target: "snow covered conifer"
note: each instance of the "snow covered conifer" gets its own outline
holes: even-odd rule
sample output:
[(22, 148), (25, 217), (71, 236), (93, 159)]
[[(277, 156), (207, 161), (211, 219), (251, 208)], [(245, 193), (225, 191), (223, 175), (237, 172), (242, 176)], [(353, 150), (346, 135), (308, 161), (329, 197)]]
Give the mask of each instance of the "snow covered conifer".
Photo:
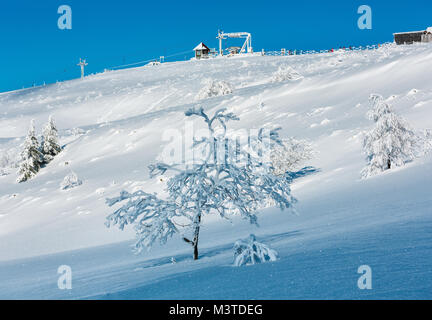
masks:
[(162, 245), (174, 234), (180, 233), (184, 241), (193, 247), (193, 258), (198, 260), (198, 246), (202, 217), (214, 213), (228, 219), (236, 213), (253, 224), (257, 224), (256, 210), (269, 201), (282, 210), (292, 207), (296, 200), (291, 194), (290, 184), (293, 178), (286, 175), (274, 175), (271, 165), (262, 155), (263, 145), (270, 146), (281, 143), (277, 130), (271, 130), (264, 140), (263, 130), (254, 138), (246, 139), (250, 144), (243, 147), (227, 133), (226, 122), (240, 119), (234, 114), (220, 108), (211, 118), (201, 108), (186, 111), (185, 116), (199, 116), (207, 125), (209, 135), (194, 141), (191, 152), (201, 156), (189, 164), (173, 164), (157, 163), (149, 167), (151, 177), (170, 174), (167, 184), (167, 196), (162, 199), (156, 195), (138, 191), (132, 194), (122, 191), (119, 197), (107, 200), (107, 204), (111, 206), (126, 201), (121, 207), (107, 217), (107, 226), (116, 225), (121, 229), (127, 224), (135, 224), (137, 236), (136, 248), (139, 252), (145, 247), (149, 248), (157, 239)]
[(400, 117), (393, 113), (391, 108), (383, 99), (381, 95), (371, 95), (370, 100), (372, 108), (367, 114), (369, 119), (373, 120), (376, 123), (374, 129), (366, 134), (363, 144), (364, 150), (367, 157), (367, 165), (362, 171), (362, 177), (366, 178), (395, 167), (404, 165), (407, 161), (412, 160), (415, 156), (415, 150), (417, 142), (415, 133), (411, 130), (406, 122)]
[(41, 149), (43, 156), (44, 163), (48, 163), (53, 160), (56, 155), (60, 153), (61, 148), (58, 142), (58, 132), (53, 119), (50, 115), (48, 122), (45, 126), (43, 130), (42, 143)]
[(34, 177), (39, 170), (42, 162), (42, 155), (39, 149), (39, 144), (35, 133), (34, 120), (32, 120), (30, 126), (29, 131), (24, 143), (24, 148), (21, 154), (21, 161), (19, 165), (18, 175), (17, 182), (21, 183), (26, 181)]

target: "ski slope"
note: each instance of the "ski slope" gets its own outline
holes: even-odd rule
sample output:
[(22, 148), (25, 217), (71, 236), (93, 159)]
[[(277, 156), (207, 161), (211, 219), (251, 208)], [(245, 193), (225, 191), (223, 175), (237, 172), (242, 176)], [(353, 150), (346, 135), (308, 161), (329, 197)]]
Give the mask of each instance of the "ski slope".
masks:
[[(64, 150), (33, 179), (21, 184), (16, 184), (16, 169), (6, 168), (7, 175), (0, 176), (0, 298), (57, 299), (95, 298), (100, 299), (358, 299), (362, 298), (395, 299), (432, 299), (432, 156), (426, 155), (402, 167), (366, 180), (360, 180), (360, 172), (365, 164), (362, 148), (362, 134), (374, 125), (365, 116), (369, 107), (368, 98), (371, 93), (381, 94), (397, 113), (405, 118), (415, 130), (432, 129), (432, 44), (407, 46), (386, 45), (377, 50), (356, 51), (284, 57), (246, 56), (170, 63), (91, 75), (82, 80), (76, 80), (0, 94), (0, 152), (17, 154), (33, 118), (39, 133), (51, 113), (56, 121)], [(232, 124), (234, 129), (256, 129), (265, 125), (281, 125), (281, 136), (309, 139), (317, 155), (306, 164), (319, 168), (320, 172), (296, 181), (293, 187), (298, 215), (269, 208), (259, 213), (259, 229), (237, 218), (230, 222), (214, 217), (205, 218), (200, 241), (200, 261), (192, 261), (191, 247), (175, 237), (164, 247), (157, 247), (136, 257), (130, 250), (134, 237), (133, 227), (122, 231), (104, 226), (105, 217), (113, 210), (105, 205), (105, 198), (116, 197), (121, 190), (161, 192), (164, 184), (148, 177), (147, 166), (155, 161), (168, 142), (163, 135), (173, 129), (184, 131), (184, 111), (193, 106), (202, 106), (211, 112), (224, 106), (239, 116), (241, 120)], [(251, 234), (278, 251), (280, 259), (272, 263), (238, 268), (232, 267), (234, 242)], [(199, 100), (195, 98), (207, 79), (224, 80), (233, 86), (233, 94)], [(73, 273), (73, 290), (58, 290), (57, 267), (69, 264)], [(357, 268), (365, 263), (373, 269), (373, 290), (359, 290)], [(272, 82), (272, 77), (281, 65), (288, 65), (304, 77), (295, 81)], [(60, 190), (60, 183), (72, 169), (84, 183), (80, 186), (69, 190)]]

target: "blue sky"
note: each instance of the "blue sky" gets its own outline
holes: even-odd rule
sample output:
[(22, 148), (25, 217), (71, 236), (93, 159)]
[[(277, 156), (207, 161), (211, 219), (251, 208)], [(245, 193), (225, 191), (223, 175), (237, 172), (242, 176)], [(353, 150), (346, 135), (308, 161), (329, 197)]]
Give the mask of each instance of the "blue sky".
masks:
[[(216, 33), (219, 28), (227, 32), (244, 31), (252, 33), (253, 39), (252, 44), (255, 50), (304, 49), (328, 49), (343, 46), (372, 44), (392, 41), (393, 32), (420, 30), (432, 25), (431, 2), (423, 0), (400, 1), (369, 0), (359, 1), (342, 0), (326, 1), (253, 0), (247, 1), (240, 0), (194, 1), (169, 0), (163, 1), (124, 0), (120, 1), (96, 0), (53, 0), (33, 1), (7, 0), (0, 3), (0, 92), (70, 79), (79, 77), (79, 69), (76, 65), (80, 57), (86, 58), (89, 64), (85, 73), (96, 73), (110, 67), (191, 50), (202, 40), (210, 47), (217, 47)], [(365, 4), (373, 9), (373, 30), (361, 30), (357, 28), (358, 7)], [(57, 10), (62, 3), (72, 7), (72, 30), (60, 30), (57, 26), (58, 15)], [(191, 52), (171, 58), (177, 60), (192, 57)]]

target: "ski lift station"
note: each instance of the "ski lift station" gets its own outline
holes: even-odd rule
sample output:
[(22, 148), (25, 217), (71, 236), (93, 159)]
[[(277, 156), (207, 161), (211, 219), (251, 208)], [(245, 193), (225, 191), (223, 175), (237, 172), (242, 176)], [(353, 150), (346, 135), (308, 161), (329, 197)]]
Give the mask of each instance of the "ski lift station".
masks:
[[(223, 56), (225, 51), (229, 52), (229, 56), (240, 54), (253, 53), (251, 38), (251, 34), (247, 32), (242, 32), (226, 33), (222, 31), (218, 31), (218, 36), (216, 37), (219, 41), (219, 48), (218, 55)], [(216, 56), (217, 53), (208, 47), (202, 42), (193, 49), (195, 53), (195, 59), (203, 59), (207, 58), (211, 55), (215, 54)], [(230, 39), (245, 39), (241, 47), (232, 46), (227, 48), (223, 48), (223, 40)]]
[(245, 39), (245, 40), (242, 46), (239, 50), (233, 50), (236, 47), (231, 47), (232, 50), (229, 52), (233, 53), (234, 52), (235, 54), (242, 53), (253, 53), (252, 45), (251, 40), (251, 34), (247, 32), (223, 33), (225, 32), (219, 30), (218, 34), (217, 39), (219, 39), (219, 54), (223, 56), (223, 49), (222, 40), (230, 38)]

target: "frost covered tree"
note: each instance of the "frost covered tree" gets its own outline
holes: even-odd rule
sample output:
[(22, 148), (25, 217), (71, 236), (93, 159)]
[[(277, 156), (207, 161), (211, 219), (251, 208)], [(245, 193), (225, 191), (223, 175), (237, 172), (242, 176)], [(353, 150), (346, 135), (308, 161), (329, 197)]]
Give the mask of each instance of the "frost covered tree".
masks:
[(432, 130), (425, 129), (422, 134), (421, 137), (421, 142), (423, 145), (420, 151), (420, 156), (423, 156), (431, 152), (432, 152)]
[(395, 167), (404, 165), (406, 161), (412, 160), (415, 156), (416, 146), (417, 142), (415, 133), (410, 129), (408, 124), (400, 117), (393, 113), (392, 109), (383, 99), (381, 95), (371, 95), (369, 100), (372, 108), (367, 114), (368, 118), (375, 122), (375, 127), (369, 132), (365, 136), (363, 144), (364, 149), (367, 159), (367, 165), (362, 171), (362, 177), (366, 178)]
[(292, 172), (300, 169), (304, 161), (310, 160), (313, 156), (313, 151), (312, 147), (310, 143), (304, 140), (299, 140), (292, 138), (282, 140), (282, 145), (276, 145), (271, 154), (271, 159), (274, 170), (274, 174), (279, 175), (285, 174), (287, 172)]
[(24, 143), (23, 150), (21, 154), (21, 161), (19, 165), (18, 175), (17, 182), (21, 183), (26, 181), (31, 178), (35, 176), (40, 169), (42, 162), (42, 154), (39, 149), (39, 144), (35, 133), (34, 120), (31, 120), (30, 127)]
[(13, 169), (14, 172), (18, 168), (21, 161), (21, 156), (20, 154), (21, 152), (18, 147), (11, 147), (7, 149), (0, 150), (0, 176), (10, 174)]
[(199, 100), (215, 96), (220, 96), (230, 94), (233, 92), (232, 85), (228, 82), (224, 81), (220, 81), (209, 79), (207, 79), (204, 86), (199, 92), (196, 96), (196, 100)]
[(58, 131), (54, 122), (52, 116), (50, 116), (48, 122), (45, 126), (43, 130), (41, 150), (42, 151), (44, 163), (48, 163), (53, 160), (56, 155), (60, 153), (61, 149), (58, 140)]
[(302, 75), (298, 73), (298, 72), (288, 65), (281, 65), (275, 73), (273, 73), (271, 81), (274, 82), (292, 81), (296, 81), (302, 79), (303, 77)]
[(123, 202), (123, 205), (107, 217), (107, 226), (116, 225), (121, 229), (130, 224), (134, 224), (137, 235), (136, 250), (140, 251), (145, 247), (149, 248), (156, 241), (163, 244), (175, 234), (181, 234), (184, 241), (192, 246), (194, 259), (198, 259), (198, 245), (202, 218), (206, 215), (215, 213), (227, 219), (236, 214), (253, 224), (257, 224), (256, 210), (262, 206), (269, 199), (282, 210), (290, 208), (296, 200), (291, 194), (290, 184), (293, 180), (288, 174), (279, 176), (274, 174), (269, 160), (264, 155), (263, 146), (270, 148), (281, 143), (277, 130), (269, 130), (268, 135), (261, 129), (255, 138), (250, 138), (247, 146), (241, 146), (238, 140), (231, 138), (227, 133), (226, 122), (239, 120), (236, 115), (223, 109), (219, 110), (210, 118), (202, 108), (189, 110), (184, 114), (188, 117), (200, 117), (208, 127), (208, 136), (194, 140), (191, 152), (201, 155), (191, 163), (170, 165), (163, 163), (157, 163), (149, 166), (151, 177), (169, 174), (166, 197), (162, 198), (155, 194), (147, 193), (141, 190), (134, 193), (122, 191), (119, 197), (106, 200), (109, 207)]
[(72, 170), (68, 175), (66, 175), (60, 185), (61, 189), (64, 190), (70, 189), (81, 185), (82, 183), (82, 182), (78, 177)]
[(250, 265), (272, 261), (276, 261), (278, 256), (277, 252), (266, 245), (257, 241), (255, 235), (251, 234), (248, 239), (244, 240), (238, 240), (234, 245), (234, 265), (237, 266)]

